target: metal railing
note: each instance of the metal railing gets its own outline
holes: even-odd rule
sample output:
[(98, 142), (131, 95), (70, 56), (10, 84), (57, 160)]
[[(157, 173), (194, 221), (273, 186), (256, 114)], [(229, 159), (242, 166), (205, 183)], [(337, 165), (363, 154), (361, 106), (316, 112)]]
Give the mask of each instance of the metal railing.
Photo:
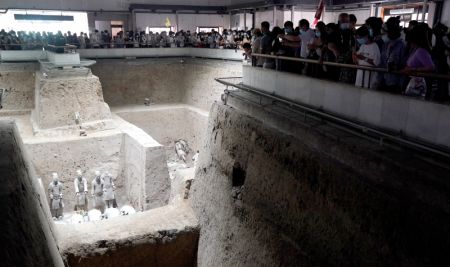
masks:
[[(128, 48), (132, 49), (145, 48), (197, 48), (201, 49), (203, 48), (218, 49), (237, 50), (241, 49), (238, 47), (229, 48), (227, 47), (220, 48), (219, 46), (213, 48), (209, 47), (203, 47), (195, 46), (190, 43), (186, 43), (185, 46), (179, 46), (172, 47), (167, 44), (161, 45), (158, 43), (152, 44), (146, 43), (124, 42), (122, 43), (90, 43), (88, 47), (84, 47), (82, 48), (80, 44), (76, 43), (70, 43), (65, 46), (73, 46), (77, 49), (99, 49), (122, 48)], [(9, 48), (15, 48), (20, 47), (20, 49), (3, 49), (4, 50), (38, 50), (43, 49), (49, 45), (42, 43), (24, 43), (20, 44), (0, 44), (0, 52), (2, 47)]]
[[(45, 44), (39, 43), (41, 44), (30, 43), (32, 44), (0, 44), (0, 52), (1, 51), (32, 51), (43, 50), (56, 51), (60, 49), (65, 53), (69, 53), (73, 52), (77, 50), (77, 45), (67, 44), (59, 46), (50, 44)], [(1, 49), (3, 47), (12, 47), (14, 48), (19, 47), (22, 49)], [(32, 48), (27, 48), (29, 47), (34, 47)]]
[[(259, 102), (253, 102), (262, 106), (262, 97), (272, 100), (271, 105), (279, 103), (302, 112), (305, 117), (309, 116), (316, 117), (338, 126), (343, 130), (347, 130), (372, 140), (377, 140), (378, 144), (382, 146), (389, 143), (389, 142), (403, 147), (407, 147), (414, 150), (442, 157), (447, 161), (450, 160), (450, 150), (446, 147), (429, 143), (424, 141), (409, 138), (400, 133), (393, 132), (389, 130), (379, 128), (333, 114), (325, 111), (272, 94), (267, 93), (252, 87), (239, 83), (232, 83), (227, 80), (232, 80), (239, 79), (239, 77), (228, 77), (224, 78), (217, 78), (214, 80), (226, 86), (225, 95), (234, 95), (233, 91), (227, 88), (232, 87), (250, 93), (256, 96), (260, 97)], [(223, 99), (225, 104), (226, 104), (226, 100)]]
[(58, 53), (75, 53), (77, 48), (77, 46), (68, 44), (62, 46), (58, 46), (49, 44), (43, 49)]
[(264, 54), (260, 54), (256, 53), (251, 56), (257, 58), (259, 57), (262, 58), (272, 59), (281, 61), (282, 60), (297, 62), (315, 64), (327, 66), (337, 67), (350, 69), (371, 71), (384, 73), (395, 74), (406, 76), (417, 76), (426, 78), (450, 80), (450, 75), (438, 74), (439, 73), (417, 72), (412, 71), (407, 73), (401, 71), (391, 70), (384, 68), (373, 67), (350, 64), (339, 63), (327, 61), (314, 60), (310, 59), (306, 59), (294, 57), (279, 56)]

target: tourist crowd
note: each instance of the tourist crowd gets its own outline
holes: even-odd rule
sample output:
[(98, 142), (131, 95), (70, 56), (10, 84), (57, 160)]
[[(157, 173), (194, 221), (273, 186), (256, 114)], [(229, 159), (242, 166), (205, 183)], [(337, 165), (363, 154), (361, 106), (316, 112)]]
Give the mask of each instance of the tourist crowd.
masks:
[[(246, 57), (256, 66), (300, 73), (315, 77), (351, 83), (357, 86), (397, 93), (419, 96), (438, 101), (447, 101), (449, 97), (448, 80), (424, 78), (417, 73), (435, 73), (448, 75), (450, 63), (450, 36), (447, 26), (440, 23), (431, 28), (425, 23), (410, 20), (408, 28), (400, 27), (400, 17), (391, 17), (385, 22), (379, 17), (369, 17), (357, 28), (357, 18), (353, 14), (341, 13), (336, 23), (328, 23), (318, 22), (313, 30), (308, 20), (301, 19), (297, 27), (290, 21), (286, 21), (282, 28), (278, 26), (273, 27), (267, 22), (262, 22), (261, 27), (248, 31), (225, 30), (221, 33), (215, 31), (198, 33), (187, 31), (154, 33), (144, 31), (137, 33), (131, 31), (121, 32), (113, 36), (107, 31), (96, 30), (89, 35), (85, 33), (54, 33), (0, 31), (0, 50), (19, 50), (40, 49), (44, 46), (52, 45), (58, 47), (69, 44), (81, 49), (94, 48), (136, 48), (159, 47), (188, 47), (238, 49), (243, 47)], [(308, 63), (253, 56), (251, 54), (263, 54), (316, 60), (318, 63), (331, 62), (356, 65), (371, 68), (381, 68), (388, 71), (382, 72), (344, 67)]]
[(89, 35), (82, 32), (78, 35), (75, 33), (68, 32), (64, 34), (60, 31), (55, 34), (48, 32), (25, 32), (21, 31), (17, 32), (13, 31), (7, 32), (1, 29), (0, 34), (0, 50), (23, 50), (40, 49), (44, 46), (51, 45), (58, 46), (73, 45), (80, 49), (95, 48), (139, 48), (162, 47), (189, 47), (212, 48), (227, 48), (234, 49), (238, 48), (241, 43), (250, 42), (250, 32), (231, 30), (224, 30), (221, 34), (217, 31), (194, 33), (189, 31), (167, 32), (156, 33), (143, 31), (138, 33), (131, 31), (119, 32), (114, 37), (106, 30), (100, 32), (96, 30)]
[[(320, 78), (346, 82), (357, 86), (420, 97), (441, 101), (447, 101), (449, 97), (448, 79), (432, 79), (424, 77), (423, 73), (435, 73), (448, 75), (450, 63), (450, 35), (446, 26), (440, 23), (431, 28), (425, 23), (411, 21), (406, 29), (401, 27), (399, 17), (391, 17), (384, 24), (381, 18), (375, 17), (368, 18), (360, 27), (356, 27), (357, 21), (355, 15), (343, 13), (339, 15), (337, 23), (328, 23), (318, 22), (314, 29), (310, 29), (310, 23), (304, 19), (300, 20), (297, 28), (291, 21), (285, 22), (283, 28), (275, 27), (271, 30), (268, 22), (261, 22), (261, 29), (253, 29), (252, 42), (244, 45), (245, 53), (255, 66), (300, 73)], [(252, 53), (274, 55), (316, 60), (319, 64), (308, 63), (251, 56)], [(371, 68), (380, 68), (386, 71), (365, 70), (320, 63), (331, 62), (356, 65)]]

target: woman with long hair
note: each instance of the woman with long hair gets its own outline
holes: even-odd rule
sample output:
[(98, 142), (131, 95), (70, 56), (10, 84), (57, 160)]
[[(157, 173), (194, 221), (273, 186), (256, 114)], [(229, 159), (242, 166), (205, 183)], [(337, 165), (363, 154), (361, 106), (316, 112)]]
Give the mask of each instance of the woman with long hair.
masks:
[(434, 71), (435, 67), (431, 57), (431, 47), (428, 36), (428, 25), (421, 23), (413, 28), (410, 32), (408, 40), (408, 44), (410, 48), (409, 55), (407, 60), (406, 65), (403, 71), (408, 73), (415, 72), (430, 72)]
[[(408, 39), (409, 55), (403, 72), (409, 75), (413, 75), (418, 72), (422, 73), (427, 72), (432, 72), (435, 70), (435, 66), (431, 56), (431, 48), (428, 36), (429, 30), (428, 25), (424, 23), (421, 23), (410, 30), (410, 34)], [(423, 78), (424, 77), (411, 76), (406, 88), (405, 95), (426, 97), (430, 95), (431, 91), (431, 82)]]

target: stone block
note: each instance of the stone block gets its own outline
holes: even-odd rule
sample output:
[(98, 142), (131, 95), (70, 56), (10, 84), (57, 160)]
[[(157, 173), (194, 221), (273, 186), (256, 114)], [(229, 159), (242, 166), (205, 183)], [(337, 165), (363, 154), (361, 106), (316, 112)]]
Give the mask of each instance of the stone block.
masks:
[(47, 51), (47, 58), (49, 62), (57, 66), (70, 65), (79, 65), (80, 63), (80, 55), (77, 53), (56, 53), (49, 51)]

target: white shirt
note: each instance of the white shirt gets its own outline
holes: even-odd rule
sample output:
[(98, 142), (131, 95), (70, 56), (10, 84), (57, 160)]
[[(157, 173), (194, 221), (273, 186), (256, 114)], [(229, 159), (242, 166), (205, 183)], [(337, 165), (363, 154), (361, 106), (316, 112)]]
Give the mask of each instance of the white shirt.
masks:
[(101, 38), (100, 33), (96, 32), (93, 32), (90, 37), (91, 37), (91, 43), (96, 45), (97, 44), (99, 43), (100, 39)]
[[(261, 53), (261, 37), (256, 37), (253, 41), (251, 45), (252, 45), (252, 54), (257, 54)], [(263, 66), (264, 60), (264, 58), (257, 57), (257, 60), (256, 65), (259, 66)]]
[(309, 29), (304, 33), (299, 35), (301, 40), (301, 46), (300, 57), (303, 58), (307, 58), (308, 54), (308, 44), (313, 40), (315, 36), (315, 32), (311, 29)]
[[(366, 66), (373, 67), (378, 66), (380, 62), (380, 51), (377, 44), (374, 42), (370, 44), (362, 44), (357, 53), (357, 54), (365, 56), (366, 58), (373, 59), (374, 66), (365, 60), (358, 60), (358, 65), (362, 66)], [(357, 86), (369, 88), (369, 80), (370, 82), (370, 88), (375, 90), (377, 78), (377, 72), (373, 71), (362, 70), (358, 70), (357, 73), (355, 85)]]

